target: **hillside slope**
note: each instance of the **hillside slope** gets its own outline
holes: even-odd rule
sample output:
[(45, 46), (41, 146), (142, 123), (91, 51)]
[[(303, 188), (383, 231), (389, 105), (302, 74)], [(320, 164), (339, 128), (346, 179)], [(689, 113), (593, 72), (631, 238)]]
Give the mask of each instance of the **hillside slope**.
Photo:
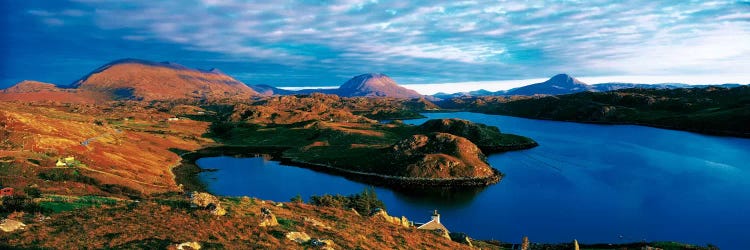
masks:
[(258, 94), (248, 86), (217, 70), (206, 71), (191, 69), (174, 63), (159, 63), (133, 59), (124, 59), (109, 63), (97, 69), (74, 83), (72, 87), (83, 90), (106, 93), (117, 99), (151, 100), (200, 99), (214, 100), (221, 99), (244, 99)]

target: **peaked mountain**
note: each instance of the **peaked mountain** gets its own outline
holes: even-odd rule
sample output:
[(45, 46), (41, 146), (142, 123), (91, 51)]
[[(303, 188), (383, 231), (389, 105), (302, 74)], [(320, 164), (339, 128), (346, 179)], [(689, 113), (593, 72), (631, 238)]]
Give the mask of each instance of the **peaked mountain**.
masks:
[(246, 85), (216, 69), (208, 71), (193, 69), (178, 64), (167, 62), (153, 62), (135, 59), (122, 59), (107, 64), (97, 69), (74, 83), (72, 87), (77, 89), (94, 92), (105, 93), (116, 99), (153, 100), (194, 99), (241, 99), (248, 98), (258, 93)]
[(533, 84), (509, 90), (505, 95), (533, 95), (537, 94), (552, 95), (556, 95), (573, 93), (587, 91), (593, 91), (594, 89), (592, 86), (578, 80), (566, 74), (559, 74), (554, 76), (545, 82)]
[(353, 77), (338, 88), (335, 92), (338, 96), (349, 97), (357, 96), (380, 97), (409, 98), (416, 98), (422, 96), (416, 91), (399, 86), (395, 81), (386, 75), (378, 73), (370, 73)]

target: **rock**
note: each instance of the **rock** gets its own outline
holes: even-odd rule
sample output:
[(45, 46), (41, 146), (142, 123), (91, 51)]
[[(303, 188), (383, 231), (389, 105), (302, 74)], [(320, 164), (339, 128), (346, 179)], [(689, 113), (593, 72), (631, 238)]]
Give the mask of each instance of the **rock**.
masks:
[(191, 250), (189, 249), (197, 250), (201, 249), (201, 245), (197, 242), (185, 242), (176, 245), (176, 249), (181, 250)]
[(640, 249), (642, 250), (663, 250), (662, 248), (658, 248), (649, 246), (645, 246)]
[(404, 216), (401, 217), (401, 218), (388, 215), (386, 211), (382, 209), (377, 209), (371, 216), (374, 218), (382, 218), (388, 222), (397, 225), (407, 228), (411, 227), (411, 222)]
[(362, 216), (355, 210), (357, 209), (351, 208), (350, 207), (350, 211), (356, 215), (358, 216)]
[(246, 205), (252, 204), (253, 200), (250, 197), (246, 196), (242, 196), (240, 200), (240, 203)]
[(208, 193), (202, 192), (192, 192), (190, 196), (191, 198), (191, 203), (196, 206), (200, 208), (206, 208), (213, 204), (214, 206), (218, 206), (219, 202), (218, 198)]
[(333, 246), (334, 246), (334, 242), (331, 240), (326, 239), (326, 240), (316, 238), (312, 238), (309, 242), (311, 246), (315, 247), (319, 247), (321, 249), (334, 249)]
[(304, 232), (290, 232), (285, 235), (285, 237), (288, 239), (298, 243), (301, 244), (305, 243), (311, 240), (311, 237), (307, 234)]
[(463, 233), (450, 233), (449, 235), (451, 240), (457, 242), (473, 247), (473, 245), (470, 238), (467, 234)]
[(211, 210), (211, 212), (212, 214), (218, 216), (222, 216), (226, 214), (228, 212), (225, 209), (220, 206), (218, 206)]
[(4, 232), (13, 232), (17, 230), (23, 230), (27, 227), (26, 226), (25, 224), (19, 221), (12, 219), (4, 219), (0, 224), (0, 229)]
[(326, 229), (331, 229), (331, 227), (326, 225), (323, 223), (313, 218), (305, 217), (303, 217), (303, 221), (312, 225), (319, 228)]
[(268, 227), (275, 226), (279, 225), (276, 216), (272, 213), (270, 209), (266, 208), (261, 208), (261, 221), (259, 224), (260, 227)]
[(222, 207), (218, 198), (210, 194), (203, 192), (192, 192), (190, 198), (191, 196), (191, 204), (199, 208), (210, 210), (212, 214), (218, 216), (223, 216), (228, 212)]

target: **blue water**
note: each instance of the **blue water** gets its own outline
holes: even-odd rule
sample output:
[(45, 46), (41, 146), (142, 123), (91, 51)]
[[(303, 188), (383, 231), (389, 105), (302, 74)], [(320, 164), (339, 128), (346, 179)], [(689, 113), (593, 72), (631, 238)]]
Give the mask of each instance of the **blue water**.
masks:
[[(743, 249), (750, 241), (750, 140), (730, 137), (721, 137), (638, 126), (620, 125), (598, 125), (536, 120), (474, 113), (427, 113), (428, 118), (460, 118), (499, 127), (501, 131), (528, 136), (536, 140), (541, 146), (532, 149), (488, 156), (489, 163), (507, 176), (499, 183), (480, 190), (413, 192), (404, 192), (376, 187), (376, 192), (385, 203), (390, 214), (403, 215), (414, 221), (427, 221), (431, 210), (438, 209), (442, 215), (441, 220), (451, 231), (465, 232), (475, 238), (519, 242), (524, 235), (537, 242), (568, 242), (575, 238), (585, 243), (606, 242), (612, 243), (642, 241), (677, 241), (703, 245), (710, 243), (725, 249)], [(311, 195), (360, 192), (366, 185), (343, 178), (296, 167), (284, 166), (259, 158), (212, 157), (198, 160), (200, 167), (220, 169), (219, 171), (202, 173), (200, 178), (207, 182), (211, 192), (222, 195), (248, 195), (270, 200), (285, 201), (298, 194), (306, 199)], [(428, 119), (404, 121), (411, 124), (420, 124)]]

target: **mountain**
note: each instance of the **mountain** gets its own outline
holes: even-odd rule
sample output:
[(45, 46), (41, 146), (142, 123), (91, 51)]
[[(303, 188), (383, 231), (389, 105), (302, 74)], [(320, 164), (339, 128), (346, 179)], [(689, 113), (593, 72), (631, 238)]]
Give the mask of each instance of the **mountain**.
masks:
[(16, 85), (0, 91), (0, 101), (47, 101), (64, 102), (87, 103), (93, 103), (101, 99), (106, 99), (106, 96), (96, 93), (87, 92), (69, 88), (63, 88), (50, 83), (26, 80), (16, 84)]
[(362, 96), (375, 97), (413, 98), (417, 98), (422, 96), (415, 91), (398, 85), (394, 80), (384, 74), (376, 73), (370, 73), (353, 77), (338, 88), (336, 92), (339, 96), (346, 97)]
[(559, 74), (554, 76), (545, 82), (533, 84), (509, 90), (505, 95), (533, 95), (537, 94), (550, 95), (556, 95), (573, 93), (594, 90), (592, 86), (578, 80), (566, 74)]
[(593, 87), (596, 91), (600, 91), (603, 92), (624, 89), (633, 88), (656, 89), (667, 89), (686, 88), (695, 87), (687, 84), (677, 83), (672, 83), (650, 84), (624, 83), (601, 83), (599, 84), (594, 84)]
[(265, 96), (278, 95), (290, 95), (298, 93), (295, 91), (286, 90), (274, 87), (269, 85), (263, 84), (260, 84), (256, 85), (249, 85), (249, 87), (258, 93)]
[(122, 59), (107, 64), (95, 70), (74, 83), (71, 87), (81, 90), (104, 93), (115, 99), (152, 100), (197, 99), (206, 99), (210, 100), (223, 99), (243, 99), (259, 94), (253, 89), (216, 69), (208, 71), (193, 69), (178, 64), (167, 62), (153, 62), (135, 59)]

